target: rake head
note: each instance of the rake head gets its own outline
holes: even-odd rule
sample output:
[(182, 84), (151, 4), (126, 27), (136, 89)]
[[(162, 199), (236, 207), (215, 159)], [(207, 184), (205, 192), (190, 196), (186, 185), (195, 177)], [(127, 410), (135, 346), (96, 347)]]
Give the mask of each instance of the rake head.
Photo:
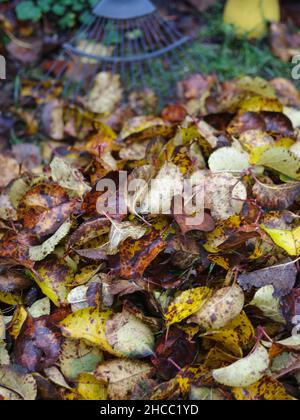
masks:
[[(184, 52), (184, 45), (191, 39), (178, 31), (174, 23), (163, 18), (150, 0), (103, 0), (94, 8), (92, 19), (80, 29), (70, 41), (64, 45), (63, 54), (50, 70), (58, 79), (65, 77), (64, 88), (65, 93), (72, 86), (73, 92), (77, 95), (90, 89), (97, 74), (101, 72), (110, 72), (120, 76), (124, 87), (129, 91), (135, 88), (154, 87), (165, 85), (167, 91), (172, 83), (170, 75), (176, 73), (176, 66), (183, 67), (182, 60), (178, 51)], [(168, 77), (165, 76), (166, 70), (170, 70)]]

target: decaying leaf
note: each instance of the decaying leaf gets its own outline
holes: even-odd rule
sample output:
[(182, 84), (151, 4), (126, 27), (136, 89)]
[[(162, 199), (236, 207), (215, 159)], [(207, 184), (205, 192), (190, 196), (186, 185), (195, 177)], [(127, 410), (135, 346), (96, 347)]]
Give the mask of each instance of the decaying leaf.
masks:
[(261, 228), (270, 236), (274, 243), (285, 250), (289, 255), (294, 256), (298, 255), (300, 252), (300, 226), (292, 230), (287, 230), (272, 228), (262, 225)]
[(270, 284), (260, 288), (255, 294), (253, 299), (250, 304), (255, 306), (259, 308), (264, 314), (264, 315), (273, 320), (280, 323), (286, 323), (280, 309), (280, 300), (274, 296), (275, 291), (273, 285)]
[(245, 388), (234, 388), (233, 393), (236, 399), (244, 401), (251, 400), (266, 400), (273, 401), (280, 400), (278, 401), (291, 400), (295, 399), (287, 393), (283, 385), (278, 381), (266, 375), (264, 378), (250, 386)]
[(66, 339), (62, 346), (60, 355), (59, 360), (59, 365), (61, 370), (65, 377), (71, 380), (71, 381), (75, 381), (80, 373), (86, 372), (90, 372), (94, 371), (99, 364), (103, 361), (103, 356), (102, 351), (95, 347), (88, 345), (82, 340), (74, 340)]
[(82, 175), (77, 169), (72, 167), (67, 161), (59, 157), (55, 157), (50, 165), (52, 179), (56, 182), (61, 186), (67, 189), (72, 191), (82, 197), (85, 193), (90, 191), (91, 189), (88, 184), (85, 183)]
[(269, 356), (267, 350), (260, 344), (251, 354), (227, 367), (214, 370), (213, 373), (214, 378), (217, 382), (230, 387), (247, 387), (252, 385), (256, 382), (263, 378), (269, 366), (270, 362)]
[(109, 343), (115, 351), (127, 357), (135, 358), (148, 356), (153, 353), (154, 343), (154, 337), (153, 333), (149, 327), (129, 312), (124, 311), (121, 313), (116, 315), (107, 321), (104, 328), (106, 337)]
[(55, 234), (41, 245), (40, 246), (36, 246), (30, 247), (29, 252), (29, 256), (32, 261), (40, 261), (44, 260), (47, 256), (53, 252), (55, 248), (63, 238), (67, 235), (71, 228), (72, 224), (69, 220), (61, 226)]
[(149, 364), (145, 362), (122, 359), (115, 359), (101, 364), (95, 372), (96, 378), (107, 383), (108, 385), (108, 394), (110, 399), (115, 400), (123, 400), (130, 399), (130, 395), (136, 385), (140, 382), (150, 377), (154, 369)]
[(0, 395), (6, 397), (10, 400), (35, 400), (37, 395), (37, 388), (36, 383), (34, 377), (30, 374), (26, 374), (16, 371), (18, 370), (9, 366), (0, 366)]
[(122, 223), (114, 223), (111, 228), (109, 238), (109, 243), (107, 251), (108, 255), (113, 255), (118, 253), (118, 248), (120, 243), (124, 242), (126, 239), (131, 238), (137, 240), (143, 237), (146, 233), (146, 229), (140, 226), (132, 224), (131, 222), (124, 222)]
[(221, 289), (211, 296), (204, 304), (199, 311), (189, 318), (188, 322), (196, 323), (208, 330), (221, 328), (234, 319), (242, 311), (244, 304), (244, 294), (241, 288), (237, 284), (232, 286)]
[(253, 287), (260, 288), (265, 286), (272, 285), (274, 289), (274, 294), (278, 297), (287, 295), (294, 286), (296, 280), (297, 272), (294, 264), (289, 260), (287, 260), (278, 265), (272, 266), (259, 270), (252, 272), (246, 273), (239, 276), (238, 281), (241, 286), (246, 289)]
[(109, 72), (100, 72), (94, 80), (94, 85), (90, 91), (86, 99), (86, 103), (89, 110), (96, 113), (103, 114), (107, 114), (111, 113), (116, 106), (121, 100), (123, 91), (121, 86), (120, 77), (119, 75), (113, 75)]
[(198, 287), (200, 288), (190, 289), (185, 291), (178, 295), (168, 307), (165, 316), (166, 324), (169, 325), (180, 322), (184, 319), (195, 313), (199, 311), (200, 309), (211, 295), (211, 290), (206, 287)]

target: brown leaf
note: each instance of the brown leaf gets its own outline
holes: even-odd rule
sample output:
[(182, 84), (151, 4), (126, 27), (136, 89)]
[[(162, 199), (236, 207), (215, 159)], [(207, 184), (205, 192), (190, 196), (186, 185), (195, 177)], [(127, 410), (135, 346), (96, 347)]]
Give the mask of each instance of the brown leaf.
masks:
[(28, 317), (26, 322), (23, 327), (21, 332), (16, 341), (14, 348), (14, 355), (16, 362), (30, 372), (37, 372), (53, 365), (59, 358), (61, 342), (61, 335), (59, 329), (46, 317), (35, 319)]
[(260, 182), (256, 181), (256, 182), (253, 188), (253, 193), (256, 199), (257, 203), (261, 206), (271, 210), (284, 210), (289, 208), (300, 194), (300, 182), (293, 182), (285, 184), (280, 185), (276, 185), (272, 183), (264, 184)]
[(292, 264), (290, 259), (283, 261), (279, 264), (255, 271), (243, 274), (238, 277), (238, 282), (245, 290), (249, 290), (253, 287), (258, 288), (268, 285), (273, 285), (275, 292), (275, 297), (282, 297), (287, 295), (295, 285), (297, 273), (297, 270), (294, 264)]
[(196, 346), (194, 342), (190, 342), (187, 335), (183, 331), (178, 328), (171, 327), (169, 331), (165, 334), (156, 342), (156, 346), (154, 351), (155, 355), (151, 358), (152, 363), (157, 369), (159, 376), (166, 380), (170, 379), (178, 373), (178, 368), (175, 366), (183, 367), (192, 363), (196, 354)]

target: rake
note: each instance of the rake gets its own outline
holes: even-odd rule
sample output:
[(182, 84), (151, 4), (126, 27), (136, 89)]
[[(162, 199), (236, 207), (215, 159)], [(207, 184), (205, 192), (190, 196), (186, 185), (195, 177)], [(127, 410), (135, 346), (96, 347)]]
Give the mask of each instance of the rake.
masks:
[(173, 22), (162, 17), (153, 3), (149, 0), (102, 0), (93, 10), (92, 16), (89, 22), (83, 25), (70, 41), (63, 46), (63, 52), (60, 58), (54, 62), (48, 72), (55, 75), (57, 79), (63, 78), (64, 93), (70, 97), (70, 91), (76, 96), (89, 91), (98, 73), (103, 72), (109, 72), (120, 76), (123, 86), (128, 92), (135, 88), (152, 87), (162, 94), (158, 86), (163, 86), (166, 92), (173, 86), (177, 70), (184, 71), (184, 61), (181, 54), (186, 55), (185, 46), (192, 38), (181, 33)]

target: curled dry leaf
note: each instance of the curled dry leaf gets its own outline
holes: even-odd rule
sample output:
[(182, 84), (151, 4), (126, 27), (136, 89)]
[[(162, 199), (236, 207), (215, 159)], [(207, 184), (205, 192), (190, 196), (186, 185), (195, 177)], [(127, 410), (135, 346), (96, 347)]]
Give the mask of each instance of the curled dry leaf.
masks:
[(300, 182), (292, 182), (285, 184), (280, 185), (270, 184), (264, 184), (260, 182), (256, 181), (256, 182), (253, 188), (253, 193), (256, 199), (258, 204), (268, 209), (281, 210), (287, 209), (293, 204), (296, 199), (300, 194)]
[(125, 222), (119, 223), (114, 222), (111, 228), (109, 236), (109, 242), (107, 250), (107, 255), (114, 255), (118, 253), (118, 248), (120, 244), (129, 238), (137, 240), (143, 237), (146, 233), (147, 229), (129, 222)]
[(251, 354), (244, 358), (224, 368), (217, 369), (213, 371), (213, 377), (217, 382), (230, 387), (247, 387), (252, 385), (256, 382), (263, 378), (266, 372), (269, 367), (270, 361), (268, 351), (260, 344)]
[(189, 318), (188, 322), (196, 323), (208, 330), (218, 329), (223, 327), (239, 315), (243, 309), (245, 298), (243, 291), (238, 285), (233, 285), (233, 286), (220, 289), (207, 300), (198, 312)]
[(285, 323), (285, 320), (281, 312), (280, 305), (280, 300), (274, 296), (275, 292), (273, 285), (267, 285), (262, 287), (255, 293), (254, 297), (250, 303), (250, 304), (255, 306), (261, 310), (265, 316), (277, 322), (281, 323)]

